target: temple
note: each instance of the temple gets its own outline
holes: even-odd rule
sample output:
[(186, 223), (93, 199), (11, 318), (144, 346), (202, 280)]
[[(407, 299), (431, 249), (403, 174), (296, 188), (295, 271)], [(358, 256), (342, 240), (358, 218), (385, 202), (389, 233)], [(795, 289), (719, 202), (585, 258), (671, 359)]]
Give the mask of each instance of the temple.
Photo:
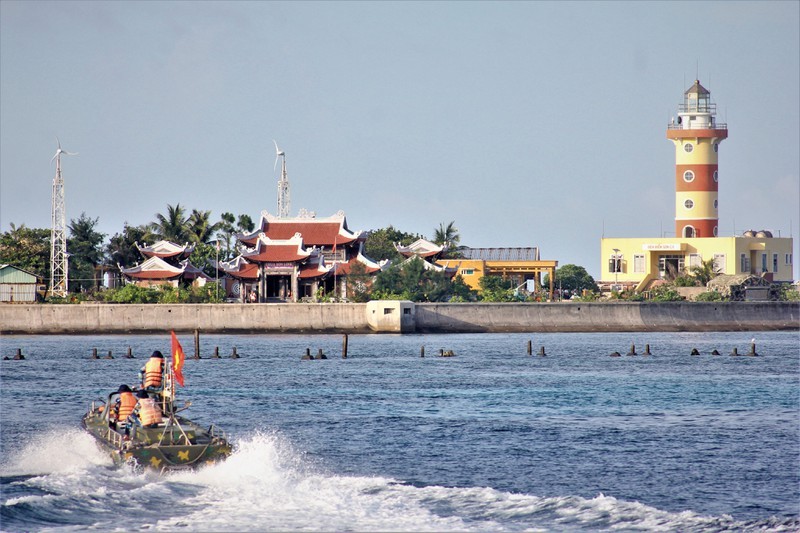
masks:
[(331, 294), (336, 300), (346, 300), (348, 296), (347, 277), (352, 275), (354, 268), (367, 275), (377, 273), (388, 265), (388, 261), (376, 262), (363, 254), (363, 247), (367, 236), (366, 232), (348, 230), (345, 214), (341, 211), (330, 217), (318, 219), (314, 213), (303, 211), (296, 217), (282, 218), (264, 211), (257, 230), (250, 233), (236, 235), (239, 245), (240, 254), (231, 260), (217, 263), (218, 268), (227, 275), (225, 286), (228, 297), (244, 302), (290, 301), (316, 301), (321, 294)]
[(130, 268), (118, 267), (121, 273), (128, 281), (144, 286), (152, 286), (168, 284), (176, 287), (181, 284), (202, 286), (211, 279), (201, 270), (190, 263), (189, 257), (195, 248), (194, 244), (179, 245), (162, 239), (150, 246), (135, 244), (140, 253), (147, 258), (145, 261)]

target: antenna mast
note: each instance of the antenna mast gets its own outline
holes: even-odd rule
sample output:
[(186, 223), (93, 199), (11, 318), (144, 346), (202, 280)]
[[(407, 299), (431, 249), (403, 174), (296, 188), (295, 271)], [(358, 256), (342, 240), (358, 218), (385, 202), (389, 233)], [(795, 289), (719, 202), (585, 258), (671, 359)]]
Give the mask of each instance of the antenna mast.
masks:
[(277, 209), (277, 214), (279, 218), (289, 218), (291, 200), (290, 199), (290, 190), (286, 167), (285, 155), (284, 151), (279, 150), (277, 143), (274, 141), (276, 149), (276, 164), (278, 157), (282, 158), (282, 165), (281, 176), (278, 182)]
[(57, 138), (58, 149), (54, 157), (56, 161), (56, 172), (53, 182), (51, 220), (51, 260), (50, 265), (51, 277), (49, 294), (53, 296), (66, 297), (68, 292), (68, 259), (66, 237), (66, 216), (65, 211), (64, 188), (60, 159), (62, 153), (69, 155), (75, 155), (61, 149), (60, 144)]

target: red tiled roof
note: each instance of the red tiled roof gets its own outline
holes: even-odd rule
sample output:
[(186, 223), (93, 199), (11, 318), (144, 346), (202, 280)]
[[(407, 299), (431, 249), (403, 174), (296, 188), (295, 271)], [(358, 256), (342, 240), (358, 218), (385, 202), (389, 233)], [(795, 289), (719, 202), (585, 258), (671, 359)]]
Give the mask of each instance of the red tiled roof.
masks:
[(356, 235), (346, 230), (340, 232), (341, 224), (337, 222), (317, 222), (310, 220), (308, 221), (290, 221), (282, 222), (274, 221), (266, 222), (263, 231), (270, 239), (289, 239), (297, 233), (302, 235), (304, 243), (309, 246), (321, 246), (346, 245), (356, 240)]
[(298, 245), (294, 244), (264, 244), (260, 240), (257, 249), (251, 252), (246, 252), (241, 255), (249, 261), (260, 262), (294, 262), (304, 260), (309, 256), (309, 252), (303, 253)]
[(240, 279), (252, 281), (258, 279), (259, 272), (258, 265), (254, 263), (252, 264), (246, 264), (238, 270), (225, 270), (225, 272), (235, 278)]

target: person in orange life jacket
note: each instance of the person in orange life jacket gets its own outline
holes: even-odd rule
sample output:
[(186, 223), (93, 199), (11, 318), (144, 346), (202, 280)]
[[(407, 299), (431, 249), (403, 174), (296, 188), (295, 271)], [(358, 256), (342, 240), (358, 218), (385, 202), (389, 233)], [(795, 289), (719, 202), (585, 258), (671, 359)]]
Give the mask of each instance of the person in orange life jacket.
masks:
[(133, 422), (144, 427), (149, 428), (156, 427), (162, 422), (163, 418), (162, 412), (160, 407), (154, 398), (150, 397), (145, 390), (139, 390), (136, 394), (138, 401), (130, 417)]
[(163, 377), (165, 365), (163, 356), (160, 351), (155, 350), (148, 361), (141, 369), (139, 374), (143, 389), (147, 391), (154, 391), (158, 392), (163, 390), (164, 381)]
[(137, 401), (128, 385), (123, 384), (117, 389), (118, 396), (113, 407), (112, 408), (109, 413), (109, 426), (114, 428), (114, 424), (123, 423), (127, 420), (128, 416), (132, 413)]

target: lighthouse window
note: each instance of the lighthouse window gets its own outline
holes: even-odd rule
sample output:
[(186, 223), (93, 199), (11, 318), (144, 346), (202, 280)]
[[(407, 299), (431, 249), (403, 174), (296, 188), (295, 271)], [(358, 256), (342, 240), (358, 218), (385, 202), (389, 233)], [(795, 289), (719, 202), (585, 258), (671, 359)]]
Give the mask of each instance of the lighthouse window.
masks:
[(693, 146), (691, 143), (688, 143), (684, 144), (684, 149), (687, 153), (691, 153), (693, 150)]
[(718, 151), (718, 145), (719, 147), (718, 143), (714, 143), (713, 145), (713, 149), (716, 154)]
[(717, 209), (718, 207), (718, 201), (716, 198), (714, 201), (714, 208)]
[(718, 227), (716, 226), (714, 226), (713, 231), (713, 236), (716, 237), (718, 236)]
[(685, 208), (688, 209), (692, 209), (694, 205), (694, 203), (691, 199), (687, 199), (684, 203)]
[(684, 172), (683, 179), (687, 182), (691, 182), (694, 180), (695, 176), (693, 172), (694, 171), (688, 170)]
[(713, 180), (715, 183), (718, 182), (718, 170), (715, 170), (713, 173)]

